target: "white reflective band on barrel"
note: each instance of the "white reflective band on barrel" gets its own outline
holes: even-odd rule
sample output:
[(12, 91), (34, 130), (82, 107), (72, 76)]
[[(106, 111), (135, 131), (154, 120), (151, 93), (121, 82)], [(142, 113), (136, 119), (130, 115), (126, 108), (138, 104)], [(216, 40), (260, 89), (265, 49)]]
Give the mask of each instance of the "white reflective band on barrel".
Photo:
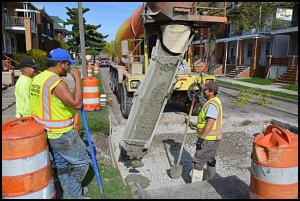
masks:
[[(293, 167), (289, 168), (274, 168), (263, 166), (252, 161), (251, 163), (251, 167), (250, 169), (252, 174), (257, 178), (266, 182), (274, 184), (293, 184), (298, 182), (298, 166)], [(295, 176), (290, 176), (293, 175)]]
[(37, 122), (38, 123), (42, 124), (46, 127), (51, 128), (60, 128), (70, 126), (72, 123), (73, 125), (74, 119), (74, 118), (63, 121), (55, 122), (49, 121), (45, 121), (41, 120), (34, 116), (32, 116)]
[(47, 149), (44, 151), (35, 155), (30, 157), (12, 160), (2, 160), (2, 176), (14, 176), (23, 175), (29, 173), (34, 172), (45, 167), (49, 162), (49, 155), (48, 146)]
[(54, 179), (52, 179), (50, 183), (44, 188), (39, 191), (24, 195), (20, 196), (8, 197), (4, 197), (2, 196), (3, 199), (35, 199), (51, 199), (55, 192)]
[(50, 97), (48, 96), (51, 96), (50, 87), (58, 78), (59, 80), (59, 76), (54, 76), (52, 77), (48, 80), (47, 81), (43, 86), (43, 94), (42, 98), (43, 98), (44, 117), (45, 120), (50, 120), (50, 105), (49, 101)]
[(97, 87), (83, 87), (83, 92), (98, 92), (99, 90), (99, 88)]
[(100, 103), (100, 99), (98, 98), (90, 98), (88, 99), (83, 99), (83, 104), (96, 104)]

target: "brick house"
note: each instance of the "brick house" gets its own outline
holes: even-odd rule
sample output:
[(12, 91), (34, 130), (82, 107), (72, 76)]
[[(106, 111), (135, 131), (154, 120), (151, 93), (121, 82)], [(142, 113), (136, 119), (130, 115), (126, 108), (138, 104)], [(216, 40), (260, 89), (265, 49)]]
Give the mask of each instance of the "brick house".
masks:
[[(222, 74), (227, 74), (227, 76), (236, 78), (247, 77), (256, 77), (269, 78), (274, 66), (281, 66), (282, 70), (281, 75), (288, 69), (298, 64), (298, 6), (296, 6), (291, 10), (292, 14), (290, 19), (282, 20), (288, 28), (280, 26), (274, 31), (271, 27), (273, 22), (271, 18), (270, 23), (270, 27), (253, 29), (253, 30), (246, 32), (243, 31), (239, 33), (235, 32), (236, 29), (229, 22), (220, 32), (225, 33), (223, 37), (218, 37), (216, 41), (215, 56), (214, 64), (220, 68), (218, 72)], [(228, 2), (228, 12), (230, 12), (230, 6), (232, 6), (232, 2)], [(270, 78), (280, 78), (280, 73), (275, 76)], [(236, 6), (240, 2), (235, 2)]]
[(53, 26), (54, 32), (54, 38), (60, 40), (64, 40), (62, 41), (67, 42), (67, 38), (68, 32), (65, 27), (65, 24), (66, 22), (57, 16), (50, 16), (51, 18), (54, 22), (54, 28)]
[(3, 39), (2, 48), (2, 53), (5, 54), (26, 53), (32, 49), (40, 49), (48, 52), (54, 47), (53, 34), (53, 21), (47, 13), (43, 9), (39, 9), (29, 2), (2, 2), (2, 41)]

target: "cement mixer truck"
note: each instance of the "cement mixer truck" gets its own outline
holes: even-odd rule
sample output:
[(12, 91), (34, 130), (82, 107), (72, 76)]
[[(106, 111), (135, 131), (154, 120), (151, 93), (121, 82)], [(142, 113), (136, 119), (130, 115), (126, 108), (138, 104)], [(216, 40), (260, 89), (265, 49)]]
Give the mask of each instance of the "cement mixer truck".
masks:
[[(158, 37), (162, 31), (160, 27), (164, 24), (176, 23), (189, 25), (193, 34), (206, 38), (208, 30), (213, 24), (226, 22), (225, 12), (226, 7), (224, 2), (213, 2), (209, 4), (205, 1), (207, 7), (201, 7), (199, 3), (195, 2), (145, 2), (135, 10), (131, 16), (119, 27), (115, 39), (115, 47), (117, 62), (111, 63), (110, 69), (111, 81), (110, 85), (112, 90), (116, 95), (120, 103), (120, 107), (123, 117), (127, 119), (131, 110), (133, 97), (148, 69), (153, 47), (155, 46)], [(204, 43), (195, 45), (195, 39), (189, 46), (187, 51), (184, 55), (176, 75), (176, 83), (173, 91), (168, 99), (168, 103), (173, 102), (181, 103), (185, 105), (188, 113), (191, 103), (191, 99), (190, 91), (195, 89), (195, 83), (204, 83), (211, 80), (215, 80), (215, 76), (206, 74), (200, 71), (207, 71), (208, 62), (205, 58), (205, 50)], [(197, 115), (199, 111), (199, 99), (197, 99), (192, 115)], [(203, 68), (199, 71), (194, 67), (199, 67), (200, 63), (207, 68)], [(171, 44), (174, 46), (180, 46), (180, 44)]]
[(219, 2), (204, 3), (190, 2), (144, 2), (123, 24), (118, 30), (115, 41), (116, 51), (118, 62), (111, 64), (110, 70), (111, 78), (111, 89), (119, 98), (123, 117), (128, 118), (125, 128), (122, 132), (123, 136), (119, 138), (119, 144), (121, 156), (125, 159), (141, 158), (145, 155), (152, 142), (154, 130), (161, 117), (166, 104), (172, 102), (179, 102), (184, 104), (189, 107), (195, 95), (197, 101), (196, 108), (201, 95), (201, 90), (200, 83), (205, 83), (216, 78), (212, 75), (196, 72), (194, 67), (196, 63), (194, 55), (197, 51), (195, 45), (196, 43), (194, 39), (197, 34), (202, 35), (214, 25), (220, 23), (224, 23), (227, 21), (226, 14), (226, 4)]

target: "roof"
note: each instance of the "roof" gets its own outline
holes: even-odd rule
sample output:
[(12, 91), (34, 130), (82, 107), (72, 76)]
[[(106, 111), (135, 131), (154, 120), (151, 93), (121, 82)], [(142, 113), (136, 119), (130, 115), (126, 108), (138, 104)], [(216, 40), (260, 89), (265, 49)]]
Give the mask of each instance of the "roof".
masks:
[(298, 25), (297, 27), (293, 27), (285, 29), (282, 29), (271, 31), (271, 35), (284, 34), (291, 34), (293, 32), (298, 32)]
[(245, 39), (258, 38), (270, 38), (272, 37), (268, 34), (253, 34), (249, 35), (245, 35), (232, 37), (226, 38), (216, 39), (216, 41), (215, 39), (216, 43), (224, 42), (228, 42), (241, 40)]
[(56, 22), (60, 22), (64, 23), (66, 22), (57, 16), (49, 16)]

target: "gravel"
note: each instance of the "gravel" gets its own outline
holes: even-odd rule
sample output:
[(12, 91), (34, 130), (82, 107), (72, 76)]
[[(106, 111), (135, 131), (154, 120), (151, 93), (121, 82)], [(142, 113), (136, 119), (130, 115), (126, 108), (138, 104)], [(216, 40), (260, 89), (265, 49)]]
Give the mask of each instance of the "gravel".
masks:
[[(133, 167), (129, 165), (135, 160), (121, 161), (118, 162), (123, 178), (133, 174), (142, 175), (149, 179), (149, 185), (144, 190), (174, 186), (191, 182), (192, 160), (195, 152), (194, 133), (189, 133), (183, 151), (181, 160), (179, 164), (182, 165), (183, 169), (182, 177), (177, 179), (173, 179), (169, 176), (170, 166), (178, 162), (177, 161), (183, 136), (182, 133), (173, 134), (156, 134), (153, 139), (151, 146), (147, 153), (141, 160), (144, 165), (141, 167)], [(222, 140), (217, 155), (217, 177), (225, 177), (235, 175), (245, 175), (250, 177), (250, 173), (248, 169), (251, 165), (251, 154), (254, 135), (261, 132), (265, 126), (265, 122), (244, 126), (224, 127), (223, 139)], [(204, 180), (206, 176), (206, 169), (204, 169)], [(141, 180), (141, 187), (146, 185)]]

